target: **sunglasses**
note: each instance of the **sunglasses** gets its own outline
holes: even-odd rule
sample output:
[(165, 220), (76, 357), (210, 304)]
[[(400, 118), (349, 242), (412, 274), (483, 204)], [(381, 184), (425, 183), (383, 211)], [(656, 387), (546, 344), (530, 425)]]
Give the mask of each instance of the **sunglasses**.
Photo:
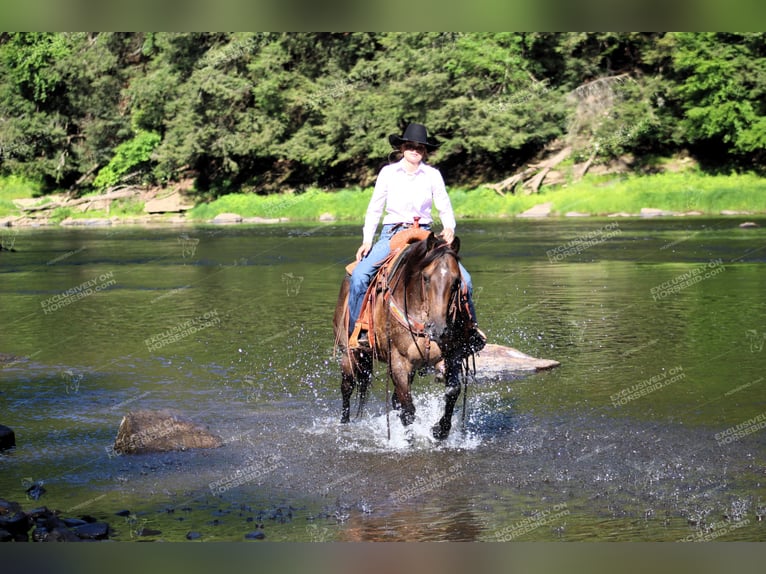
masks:
[(422, 155), (426, 152), (426, 148), (424, 145), (415, 143), (404, 143), (403, 147), (405, 151), (415, 151)]

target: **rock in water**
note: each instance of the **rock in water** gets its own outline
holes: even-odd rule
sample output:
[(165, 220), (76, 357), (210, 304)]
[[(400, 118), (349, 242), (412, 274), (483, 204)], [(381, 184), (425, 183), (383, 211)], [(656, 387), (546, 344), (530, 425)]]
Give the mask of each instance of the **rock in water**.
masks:
[[(514, 377), (525, 374), (551, 369), (559, 366), (560, 362), (550, 359), (534, 358), (514, 348), (495, 344), (487, 343), (483, 349), (474, 355), (475, 363), (475, 380), (490, 380), (505, 377)], [(435, 367), (437, 379), (443, 382), (444, 374), (444, 361), (440, 361)]]
[(114, 445), (114, 452), (120, 454), (134, 454), (183, 450), (194, 448), (218, 448), (224, 443), (221, 438), (210, 433), (207, 429), (181, 418), (176, 414), (166, 410), (157, 411), (143, 410), (129, 413), (122, 418)]
[(533, 357), (511, 347), (488, 343), (476, 356), (476, 375), (485, 377), (496, 376), (505, 373), (537, 371), (550, 369), (560, 365), (558, 361)]
[(15, 435), (14, 431), (10, 428), (4, 425), (0, 425), (0, 451), (9, 449), (15, 447)]
[(75, 527), (71, 530), (80, 538), (88, 540), (104, 540), (108, 538), (109, 528), (109, 524), (102, 522), (96, 522)]

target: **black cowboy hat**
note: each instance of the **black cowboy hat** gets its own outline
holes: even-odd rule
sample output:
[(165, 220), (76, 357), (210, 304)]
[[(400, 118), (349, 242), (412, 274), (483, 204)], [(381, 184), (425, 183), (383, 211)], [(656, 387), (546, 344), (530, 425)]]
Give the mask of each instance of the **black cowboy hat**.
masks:
[(389, 135), (389, 142), (395, 149), (403, 144), (409, 142), (419, 143), (424, 145), (428, 151), (432, 151), (438, 148), (442, 144), (433, 138), (428, 137), (426, 128), (423, 124), (410, 123), (405, 130), (402, 136), (395, 134)]

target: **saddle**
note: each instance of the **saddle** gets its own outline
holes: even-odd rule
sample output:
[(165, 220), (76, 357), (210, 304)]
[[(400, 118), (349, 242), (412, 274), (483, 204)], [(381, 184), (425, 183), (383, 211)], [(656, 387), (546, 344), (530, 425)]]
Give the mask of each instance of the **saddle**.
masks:
[[(420, 227), (416, 221), (415, 226), (398, 232), (390, 238), (389, 243), (391, 251), (387, 257), (383, 259), (376, 273), (372, 278), (365, 294), (359, 316), (349, 340), (350, 347), (358, 347), (358, 336), (362, 330), (367, 330), (370, 347), (374, 348), (375, 338), (372, 316), (374, 307), (375, 295), (383, 282), (396, 267), (399, 260), (408, 245), (427, 238), (431, 232), (426, 229)], [(346, 266), (346, 273), (350, 276), (358, 262), (354, 261)], [(348, 299), (345, 304), (348, 306)]]

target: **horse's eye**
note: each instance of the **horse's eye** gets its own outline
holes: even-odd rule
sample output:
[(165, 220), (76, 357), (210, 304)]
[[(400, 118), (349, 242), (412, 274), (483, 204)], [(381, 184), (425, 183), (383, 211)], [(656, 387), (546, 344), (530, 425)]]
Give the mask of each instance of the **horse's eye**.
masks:
[(426, 275), (423, 275), (423, 280), (425, 283), (429, 283), (430, 281), (430, 276)]

